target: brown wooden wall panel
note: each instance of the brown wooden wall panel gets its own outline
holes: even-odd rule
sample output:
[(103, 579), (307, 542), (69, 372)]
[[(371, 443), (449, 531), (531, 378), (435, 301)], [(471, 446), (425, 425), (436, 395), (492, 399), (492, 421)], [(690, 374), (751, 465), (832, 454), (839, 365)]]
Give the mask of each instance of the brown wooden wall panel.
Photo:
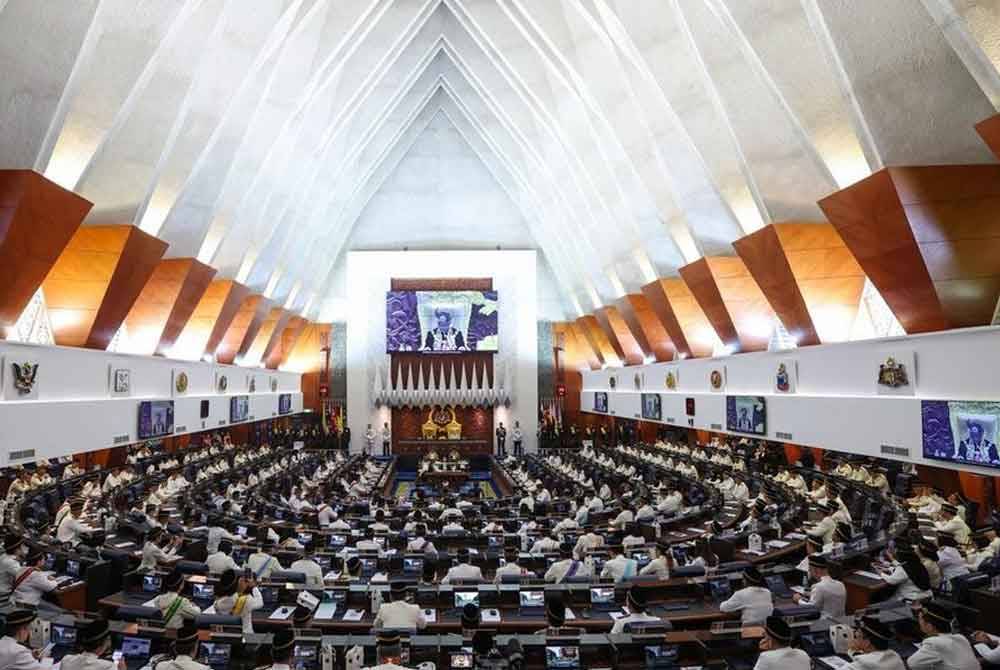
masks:
[(678, 316), (675, 312), (672, 301), (668, 297), (668, 280), (658, 279), (645, 285), (641, 289), (651, 308), (663, 326), (679, 355), (686, 357), (696, 356), (688, 342)]
[(106, 349), (166, 250), (168, 244), (132, 226), (87, 226), (78, 229), (56, 262), (43, 284), (56, 344)]
[(975, 127), (977, 131), (994, 154), (1000, 159), (1000, 114), (997, 114), (977, 124)]
[(824, 343), (848, 340), (856, 317), (866, 278), (863, 270), (835, 228), (828, 222), (783, 222), (774, 224), (786, 256), (820, 339)]
[[(470, 440), (482, 440), (488, 443), (480, 448), (468, 446), (463, 447), (459, 450), (465, 454), (482, 453), (491, 454), (494, 435), (493, 409), (477, 407), (455, 407), (456, 420), (462, 425), (462, 438)], [(430, 408), (392, 408), (391, 413), (392, 445), (393, 453), (407, 453), (399, 448), (399, 440), (422, 440), (422, 426), (427, 421)], [(440, 456), (446, 456), (452, 449), (447, 440), (441, 440), (441, 444), (437, 449)], [(377, 439), (377, 453), (381, 453), (380, 435)], [(376, 425), (376, 431), (381, 431), (382, 425)]]
[(774, 312), (760, 288), (741, 259), (735, 256), (729, 257), (714, 256), (703, 258), (680, 269), (680, 274), (702, 308), (720, 340), (734, 352), (761, 351), (766, 350), (773, 328)]
[(792, 337), (802, 346), (819, 344), (820, 340), (807, 306), (774, 225), (769, 225), (733, 242), (734, 247), (776, 314)]
[(680, 357), (707, 357), (712, 355), (713, 347), (717, 337), (711, 324), (692, 292), (682, 278), (661, 278), (642, 287), (643, 293), (647, 298), (670, 337)]
[(460, 290), (472, 290), (476, 291), (493, 290), (493, 278), (391, 278), (390, 283), (390, 289), (397, 291), (437, 291)]
[(293, 316), (289, 321), (287, 326), (281, 336), (279, 343), (272, 351), (265, 361), (266, 366), (270, 369), (277, 369), (283, 365), (287, 360), (299, 339), (309, 322), (305, 319), (299, 316)]
[(675, 350), (669, 335), (653, 309), (647, 297), (643, 294), (627, 294), (617, 301), (616, 305), (643, 351), (654, 356), (656, 361), (660, 362), (674, 360)]
[(6, 327), (13, 325), (53, 267), (92, 206), (90, 202), (68, 190), (64, 189), (32, 170), (0, 170), (0, 287), (0, 336)]
[(575, 320), (586, 338), (602, 363), (608, 366), (617, 367), (623, 364), (621, 359), (615, 351), (609, 339), (602, 329), (597, 319), (592, 315), (585, 315)]
[(219, 363), (233, 364), (238, 356), (244, 357), (257, 334), (270, 308), (270, 301), (258, 293), (245, 297), (216, 351), (216, 358)]
[(284, 315), (287, 314), (283, 308), (279, 307), (270, 307), (265, 314), (257, 331), (244, 355), (245, 362), (251, 365), (255, 365), (264, 359), (264, 351), (270, 341), (272, 334)]
[(174, 343), (215, 273), (213, 269), (192, 258), (161, 259), (124, 320), (129, 336), (129, 353), (148, 355), (155, 353), (163, 355)]
[(890, 167), (823, 200), (819, 203), (906, 331), (912, 333), (989, 324), (1000, 289), (1000, 166), (996, 165)]
[(321, 411), (320, 382), (320, 377), (324, 364), (324, 358), (323, 347), (328, 344), (331, 332), (331, 325), (320, 323), (308, 323), (291, 351), (285, 364), (289, 370), (302, 373), (302, 387), (304, 407), (317, 412)]

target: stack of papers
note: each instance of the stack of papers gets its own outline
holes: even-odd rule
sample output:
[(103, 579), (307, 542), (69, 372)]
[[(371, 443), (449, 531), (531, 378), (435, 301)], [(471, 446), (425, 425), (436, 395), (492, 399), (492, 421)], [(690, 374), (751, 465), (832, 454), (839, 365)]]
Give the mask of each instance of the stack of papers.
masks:
[(481, 615), (481, 621), (484, 623), (499, 623), (501, 620), (500, 612), (496, 609), (491, 608), (482, 610)]
[(437, 611), (434, 609), (424, 609), (423, 613), (428, 624), (429, 623), (436, 623), (437, 619)]
[(868, 571), (858, 571), (854, 573), (857, 574), (856, 575), (870, 579), (882, 581), (882, 576), (876, 573)]
[(269, 617), (270, 619), (277, 620), (286, 620), (291, 616), (295, 609), (294, 607), (286, 606), (282, 606), (275, 610)]
[(313, 619), (332, 620), (335, 614), (337, 607), (337, 603), (322, 603), (317, 608), (313, 615)]
[(344, 612), (343, 619), (345, 621), (360, 621), (364, 618), (365, 610), (349, 609)]

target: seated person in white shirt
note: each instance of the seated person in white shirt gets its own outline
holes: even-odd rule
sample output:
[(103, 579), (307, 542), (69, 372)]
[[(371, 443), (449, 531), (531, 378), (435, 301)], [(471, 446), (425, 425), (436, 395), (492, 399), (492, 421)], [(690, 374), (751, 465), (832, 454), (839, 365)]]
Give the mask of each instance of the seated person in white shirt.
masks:
[(809, 557), (809, 572), (814, 582), (810, 589), (808, 599), (796, 593), (793, 597), (796, 603), (814, 606), (820, 610), (821, 615), (830, 618), (844, 617), (845, 613), (846, 599), (846, 589), (843, 583), (831, 576), (829, 563), (825, 556), (820, 554), (814, 554)]
[(643, 588), (634, 584), (627, 592), (626, 605), (629, 614), (616, 620), (611, 630), (611, 635), (626, 632), (626, 625), (631, 627), (644, 622), (655, 622), (668, 628), (673, 628), (668, 620), (662, 620), (658, 617), (646, 613), (647, 596)]
[(418, 605), (407, 602), (408, 588), (403, 582), (393, 582), (390, 587), (390, 602), (382, 604), (373, 622), (373, 628), (377, 630), (418, 629), (424, 628), (427, 622), (423, 611)]
[(26, 557), (23, 567), (13, 580), (13, 594), (12, 598), (15, 603), (33, 606), (37, 606), (44, 595), (56, 589), (57, 585), (50, 573), (42, 570), (45, 560), (45, 555), (39, 548), (33, 548)]
[(422, 553), (426, 556), (436, 556), (438, 552), (434, 544), (426, 538), (427, 530), (426, 525), (421, 523), (416, 526), (414, 533), (414, 538), (409, 541), (405, 550), (410, 553)]
[(502, 582), (504, 576), (512, 576), (520, 579), (531, 578), (535, 577), (534, 573), (519, 565), (518, 560), (520, 552), (516, 549), (507, 549), (505, 562), (495, 571), (494, 578), (494, 583), (498, 584)]
[(288, 569), (292, 572), (302, 572), (305, 576), (305, 585), (312, 587), (322, 586), (324, 582), (323, 572), (321, 567), (314, 559), (314, 554), (312, 550), (307, 549), (303, 554), (301, 558), (293, 562)]
[(592, 571), (590, 566), (582, 560), (578, 560), (574, 558), (574, 545), (570, 543), (563, 543), (560, 547), (561, 560), (554, 562), (549, 568), (544, 576), (545, 581), (551, 583), (561, 583), (565, 580), (570, 578), (579, 577), (583, 578), (592, 576)]
[(450, 568), (445, 576), (441, 581), (442, 584), (447, 584), (459, 580), (471, 582), (484, 582), (483, 576), (480, 568), (471, 564), (470, 551), (466, 548), (461, 548), (458, 553), (458, 564)]
[(795, 635), (788, 623), (782, 618), (775, 616), (768, 616), (764, 622), (764, 636), (759, 643), (758, 647), (760, 651), (754, 670), (810, 670), (812, 663), (811, 657), (804, 651), (790, 647)]
[(621, 549), (617, 547), (613, 549), (613, 557), (604, 563), (600, 576), (602, 578), (613, 578), (616, 583), (632, 577), (636, 575), (638, 571), (638, 564), (636, 560), (624, 556)]
[(233, 543), (228, 540), (224, 540), (219, 543), (218, 551), (208, 555), (205, 562), (208, 567), (211, 574), (221, 574), (227, 570), (240, 570), (241, 568), (231, 555), (233, 548)]
[(620, 530), (624, 529), (626, 525), (633, 522), (635, 517), (633, 511), (622, 504), (622, 510), (610, 524), (614, 528)]
[(541, 554), (553, 552), (559, 550), (560, 546), (557, 533), (554, 529), (549, 536), (541, 538), (533, 543), (529, 553), (534, 554)]
[(657, 579), (664, 580), (669, 579), (673, 561), (671, 550), (669, 544), (658, 544), (654, 550), (654, 555), (648, 564), (640, 569), (639, 575), (656, 575)]
[(79, 520), (84, 508), (84, 500), (77, 498), (70, 500), (70, 512), (63, 517), (58, 527), (56, 535), (58, 541), (64, 544), (69, 544), (75, 546), (82, 540), (82, 534), (94, 530)]
[(765, 580), (757, 568), (751, 567), (744, 571), (745, 587), (736, 591), (730, 598), (720, 603), (719, 607), (722, 612), (740, 612), (742, 624), (746, 625), (761, 624), (770, 616), (773, 610), (772, 594), (765, 586)]
[(872, 616), (864, 616), (856, 625), (854, 629), (855, 633), (851, 642), (849, 652), (852, 658), (852, 663), (843, 666), (842, 670), (906, 670), (906, 666), (897, 652), (889, 648), (891, 641), (897, 636), (891, 627)]

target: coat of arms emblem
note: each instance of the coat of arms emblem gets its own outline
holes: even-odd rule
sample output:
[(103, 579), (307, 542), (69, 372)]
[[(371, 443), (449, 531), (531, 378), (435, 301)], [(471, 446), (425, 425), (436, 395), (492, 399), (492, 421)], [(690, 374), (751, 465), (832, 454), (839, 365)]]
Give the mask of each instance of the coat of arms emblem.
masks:
[(898, 362), (890, 355), (885, 362), (879, 366), (878, 379), (878, 384), (884, 386), (895, 388), (909, 385), (908, 373), (904, 364)]
[(788, 392), (790, 389), (790, 379), (785, 363), (780, 363), (777, 370), (776, 377), (776, 387), (779, 392)]
[(27, 395), (31, 393), (36, 381), (39, 364), (35, 363), (26, 362), (24, 363), (12, 363), (14, 378), (14, 383), (19, 395)]
[(218, 390), (221, 392), (225, 392), (228, 387), (228, 377), (225, 375), (220, 375), (218, 382)]
[(617, 384), (617, 379), (613, 374), (609, 379), (609, 386), (611, 389), (615, 389)]
[(675, 375), (673, 371), (669, 371), (666, 376), (665, 382), (666, 388), (672, 390), (676, 389), (677, 384), (677, 380)]
[(276, 392), (278, 389), (278, 382), (277, 378), (271, 378), (270, 383), (270, 387), (272, 392)]
[(256, 390), (256, 381), (255, 377), (250, 377), (249, 386), (249, 392), (253, 394)]
[(175, 389), (177, 393), (184, 393), (187, 391), (189, 383), (188, 375), (184, 371), (177, 374), (175, 381)]
[(717, 390), (721, 389), (723, 381), (722, 373), (718, 370), (713, 370), (710, 375), (710, 382), (713, 389)]
[(642, 379), (641, 374), (637, 372), (634, 376), (634, 386), (636, 390), (641, 390), (642, 386)]

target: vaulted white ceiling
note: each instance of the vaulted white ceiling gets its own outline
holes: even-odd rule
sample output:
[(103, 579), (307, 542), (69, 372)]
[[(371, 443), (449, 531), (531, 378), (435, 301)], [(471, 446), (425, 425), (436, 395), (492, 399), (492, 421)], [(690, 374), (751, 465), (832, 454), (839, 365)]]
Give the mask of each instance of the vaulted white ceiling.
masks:
[[(772, 221), (822, 218), (815, 201), (887, 165), (992, 161), (972, 127), (1000, 106), (1000, 2), (991, 0), (243, 0), (0, 0), (0, 168), (33, 168), (96, 203), (87, 223), (133, 223), (169, 242), (168, 257), (194, 256), (311, 318), (322, 317), (336, 300), (343, 253), (352, 248), (427, 246), (440, 231), (416, 225), (405, 214), (370, 216), (373, 198), (434, 119), (444, 115), (520, 213), (527, 231), (516, 242), (498, 233), (496, 242), (540, 249), (567, 316), (597, 306), (706, 254), (732, 254), (732, 241)], [(479, 242), (491, 238), (489, 217), (468, 221)], [(460, 248), (464, 242), (448, 237), (439, 245)]]

